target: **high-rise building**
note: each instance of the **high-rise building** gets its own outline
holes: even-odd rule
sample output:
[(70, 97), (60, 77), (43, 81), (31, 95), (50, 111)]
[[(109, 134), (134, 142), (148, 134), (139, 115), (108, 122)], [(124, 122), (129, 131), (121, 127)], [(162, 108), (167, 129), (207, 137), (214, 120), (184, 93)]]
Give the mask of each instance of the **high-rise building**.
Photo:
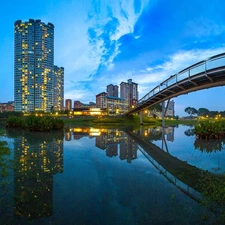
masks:
[(110, 96), (118, 97), (118, 86), (116, 85), (111, 84), (107, 86), (106, 91), (107, 95)]
[(57, 111), (62, 110), (64, 105), (64, 69), (65, 68), (61, 67), (54, 66), (54, 99), (54, 109)]
[(127, 84), (126, 82), (121, 82), (120, 85), (120, 97), (126, 100), (128, 105), (128, 107), (136, 106), (138, 99), (138, 84), (133, 82), (132, 83), (132, 79), (128, 79), (128, 80)]
[(170, 100), (168, 106), (166, 113), (166, 116), (169, 116), (174, 117), (175, 115), (175, 104), (174, 100)]
[(47, 112), (54, 108), (58, 109), (62, 106), (64, 86), (64, 69), (60, 68), (55, 71), (54, 64), (54, 25), (50, 23), (46, 24), (38, 20), (29, 19), (29, 22), (23, 22), (19, 20), (14, 23), (14, 91), (15, 111), (22, 111), (26, 112), (37, 111), (43, 111)]
[(72, 106), (72, 100), (70, 99), (66, 99), (66, 110), (70, 110), (71, 112)]

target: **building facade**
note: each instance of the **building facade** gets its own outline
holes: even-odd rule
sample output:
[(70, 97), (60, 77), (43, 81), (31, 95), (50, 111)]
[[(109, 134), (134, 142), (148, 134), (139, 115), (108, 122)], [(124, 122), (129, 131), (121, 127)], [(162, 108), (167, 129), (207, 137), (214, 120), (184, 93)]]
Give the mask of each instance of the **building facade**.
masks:
[(14, 111), (14, 102), (12, 101), (5, 103), (0, 103), (0, 112), (5, 112)]
[[(54, 25), (50, 23), (46, 24), (39, 20), (28, 19), (30, 20), (26, 22), (19, 20), (14, 23), (14, 91), (15, 111), (31, 112), (36, 111), (42, 111), (46, 112), (51, 111), (52, 107), (56, 108), (61, 107), (61, 103), (58, 103), (56, 99), (56, 88), (55, 87), (56, 83), (60, 89), (58, 98), (59, 102), (63, 102), (61, 98), (64, 90), (64, 71), (63, 69), (55, 71), (54, 64)], [(56, 79), (62, 79), (60, 82)]]
[(108, 94), (104, 92), (100, 93), (101, 94), (96, 95), (96, 107), (103, 108), (107, 108), (110, 114), (111, 113), (116, 114), (121, 113), (127, 110), (128, 106), (127, 101), (124, 99), (116, 97), (106, 95)]
[(106, 87), (106, 92), (108, 96), (111, 96), (118, 97), (118, 86), (116, 85), (111, 84)]
[(53, 91), (54, 95), (53, 97), (54, 101), (54, 110), (59, 111), (63, 109), (64, 105), (64, 68), (62, 67), (54, 66), (54, 93)]
[(89, 102), (89, 104), (86, 104), (81, 102), (77, 100), (78, 101), (74, 101), (74, 109), (79, 108), (96, 108), (96, 103), (92, 102)]
[(82, 108), (83, 107), (83, 103), (79, 101), (74, 101), (74, 108)]
[(174, 100), (170, 100), (168, 106), (166, 113), (166, 116), (174, 117), (175, 115), (175, 104)]
[(96, 107), (103, 108), (107, 108), (107, 104), (106, 100), (107, 94), (106, 92), (102, 92), (97, 95), (96, 96)]
[(71, 112), (72, 106), (72, 100), (70, 99), (66, 99), (66, 103), (65, 101), (66, 105), (66, 107), (65, 105), (66, 110), (70, 110)]
[(128, 109), (137, 105), (138, 99), (138, 84), (133, 82), (132, 83), (132, 79), (128, 79), (128, 82), (121, 82), (120, 85), (120, 97), (126, 100), (126, 101), (128, 105)]

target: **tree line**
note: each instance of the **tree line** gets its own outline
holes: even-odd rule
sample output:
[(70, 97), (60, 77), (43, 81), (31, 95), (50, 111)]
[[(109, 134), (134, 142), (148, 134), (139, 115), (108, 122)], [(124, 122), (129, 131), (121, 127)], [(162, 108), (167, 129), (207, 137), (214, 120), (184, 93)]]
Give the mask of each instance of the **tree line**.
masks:
[(225, 116), (225, 111), (211, 111), (205, 108), (199, 108), (198, 110), (193, 107), (186, 107), (184, 111), (191, 116), (195, 116), (193, 115), (200, 116), (206, 116), (210, 118), (218, 116), (223, 117)]

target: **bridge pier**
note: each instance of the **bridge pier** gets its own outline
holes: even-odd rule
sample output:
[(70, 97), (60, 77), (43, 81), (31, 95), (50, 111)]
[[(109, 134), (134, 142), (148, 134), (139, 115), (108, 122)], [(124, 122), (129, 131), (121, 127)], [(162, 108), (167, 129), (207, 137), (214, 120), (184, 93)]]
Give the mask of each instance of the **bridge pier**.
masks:
[(165, 127), (165, 117), (170, 101), (170, 99), (168, 99), (166, 107), (165, 108), (165, 104), (164, 100), (162, 103), (162, 127)]
[(143, 125), (143, 111), (140, 111), (140, 124)]
[(165, 113), (166, 115), (165, 107), (165, 103), (163, 100), (162, 105), (162, 126), (164, 129), (165, 125)]

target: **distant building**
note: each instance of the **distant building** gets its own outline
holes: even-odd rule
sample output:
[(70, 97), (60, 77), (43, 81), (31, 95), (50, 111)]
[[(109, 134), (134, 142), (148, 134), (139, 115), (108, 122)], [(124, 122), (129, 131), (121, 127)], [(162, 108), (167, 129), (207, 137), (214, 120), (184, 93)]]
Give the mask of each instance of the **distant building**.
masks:
[(109, 114), (110, 112), (115, 113), (121, 113), (127, 110), (128, 106), (128, 105), (125, 99), (120, 98), (111, 96), (107, 96), (106, 99), (106, 103), (108, 110), (109, 108)]
[(54, 110), (58, 111), (63, 110), (64, 106), (64, 68), (62, 67), (54, 66), (54, 91), (53, 95), (54, 103)]
[(127, 110), (128, 106), (127, 101), (125, 101), (125, 99), (120, 98), (112, 96), (108, 96), (107, 93), (103, 92), (97, 95), (96, 96), (96, 107), (103, 108), (107, 108), (109, 111), (109, 113), (121, 113)]
[(98, 93), (100, 94), (96, 95), (96, 107), (103, 108), (107, 108), (107, 100), (106, 102), (107, 93), (105, 92), (101, 92), (103, 93)]
[(74, 108), (82, 108), (83, 107), (83, 103), (82, 103), (79, 101), (74, 101)]
[[(176, 116), (175, 115), (175, 102), (172, 100), (170, 100), (165, 116), (172, 117)], [(162, 111), (153, 110), (151, 111), (148, 110), (148, 116), (151, 116), (156, 115), (158, 117), (162, 117)], [(165, 102), (165, 106), (166, 108), (166, 104)], [(159, 104), (162, 105), (162, 103)]]
[(72, 111), (71, 116), (97, 116), (108, 115), (108, 110), (103, 108), (89, 108), (86, 107), (82, 108), (73, 108), (73, 113)]
[(12, 101), (10, 101), (6, 103), (0, 103), (0, 112), (5, 112), (14, 111), (14, 102)]
[(175, 103), (172, 99), (169, 103), (166, 113), (166, 116), (169, 116), (174, 117), (175, 115), (175, 108), (174, 110), (175, 106)]
[(71, 112), (72, 106), (72, 100), (70, 99), (66, 99), (66, 100), (65, 104), (66, 102), (65, 106), (66, 110), (70, 110)]
[(138, 99), (138, 84), (133, 82), (132, 83), (132, 79), (128, 79), (128, 82), (121, 82), (120, 85), (120, 97), (123, 98), (123, 100), (124, 98), (128, 105), (128, 109), (137, 105)]
[(15, 111), (31, 112), (36, 111), (42, 111), (47, 112), (51, 111), (53, 106), (56, 109), (61, 109), (63, 105), (64, 72), (63, 68), (54, 67), (54, 25), (51, 23), (46, 24), (38, 20), (29, 19), (29, 21), (25, 22), (18, 20), (14, 23), (14, 91)]
[(93, 102), (89, 102), (89, 104), (85, 104), (79, 101), (74, 101), (74, 108), (96, 108), (96, 104)]
[(89, 105), (92, 107), (96, 107), (96, 103), (94, 102), (89, 102)]
[(113, 85), (111, 84), (107, 86), (106, 91), (107, 95), (110, 96), (118, 97), (118, 86), (117, 85)]

